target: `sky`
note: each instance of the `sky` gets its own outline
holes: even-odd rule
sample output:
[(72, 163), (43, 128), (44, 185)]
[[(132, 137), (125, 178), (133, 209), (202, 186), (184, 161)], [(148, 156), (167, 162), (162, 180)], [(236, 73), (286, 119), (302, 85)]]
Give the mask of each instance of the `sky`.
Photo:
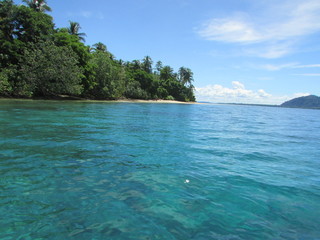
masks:
[(154, 62), (161, 60), (164, 65), (169, 65), (177, 71), (182, 66), (190, 68), (194, 74), (194, 84), (197, 101), (240, 103), (279, 104), (290, 99), (311, 94), (320, 96), (320, 0), (156, 0), (70, 0), (66, 1), (52, 0), (47, 0), (48, 5), (54, 10), (49, 14), (53, 16), (56, 27), (68, 27), (69, 20), (79, 22), (83, 32), (87, 34), (86, 45), (92, 45), (98, 42), (104, 43), (110, 52), (114, 54), (116, 58), (130, 61), (150, 56)]

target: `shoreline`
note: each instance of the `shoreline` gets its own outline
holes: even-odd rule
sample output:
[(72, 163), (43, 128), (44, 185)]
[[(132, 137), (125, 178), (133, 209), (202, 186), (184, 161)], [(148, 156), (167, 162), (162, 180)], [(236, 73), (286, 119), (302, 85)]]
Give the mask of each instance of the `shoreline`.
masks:
[[(203, 103), (193, 102), (186, 102), (174, 100), (161, 100), (163, 99), (155, 100), (149, 100), (131, 99), (125, 99), (121, 100), (121, 99), (119, 100), (111, 100), (111, 102), (115, 102), (132, 103), (157, 103), (162, 104), (160, 103), (177, 104), (201, 104)], [(91, 101), (90, 99), (89, 101)], [(94, 99), (93, 101), (95, 101)]]
[(67, 96), (62, 96), (64, 95), (53, 98), (6, 98), (0, 97), (0, 101), (11, 101), (9, 100), (16, 101), (58, 101), (56, 102), (63, 101), (78, 102), (82, 102), (95, 103), (93, 102), (102, 103), (147, 103), (168, 104), (203, 104), (205, 103), (193, 102), (186, 102), (174, 100), (166, 100), (160, 99), (156, 100), (156, 99), (151, 100), (133, 99), (127, 99), (107, 100), (100, 100), (92, 99), (78, 98)]

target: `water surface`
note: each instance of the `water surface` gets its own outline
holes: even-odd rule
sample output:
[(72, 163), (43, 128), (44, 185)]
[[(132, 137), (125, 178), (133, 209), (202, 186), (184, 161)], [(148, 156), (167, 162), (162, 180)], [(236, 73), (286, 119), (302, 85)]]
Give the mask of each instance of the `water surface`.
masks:
[(10, 240), (75, 239), (79, 240), (96, 239), (244, 239), (320, 239), (320, 110), (312, 110), (246, 106), (218, 105), (191, 105), (135, 103), (97, 103), (50, 101), (28, 101), (0, 100), (0, 240)]

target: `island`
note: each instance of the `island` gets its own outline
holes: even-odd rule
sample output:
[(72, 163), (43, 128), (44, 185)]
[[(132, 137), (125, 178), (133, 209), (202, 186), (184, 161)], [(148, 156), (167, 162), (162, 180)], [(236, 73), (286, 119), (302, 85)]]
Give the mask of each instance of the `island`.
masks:
[(2, 0), (0, 4), (0, 97), (13, 98), (30, 98), (53, 99), (64, 97), (61, 99), (79, 99), (108, 100), (129, 99), (156, 100), (161, 99), (170, 101), (174, 100), (186, 102), (195, 102), (193, 80), (193, 72), (188, 67), (180, 67), (176, 73), (172, 67), (164, 64), (160, 61), (154, 62), (149, 55), (140, 60), (126, 61), (117, 58), (108, 50), (106, 45), (100, 42), (89, 46), (84, 44), (86, 34), (81, 32), (79, 23), (70, 21), (68, 26), (64, 28), (56, 28), (52, 16), (46, 13), (51, 11), (45, 0), (24, 0), (22, 5), (15, 4), (13, 0)]
[(287, 101), (280, 105), (281, 107), (298, 108), (307, 108), (320, 109), (320, 97), (314, 95), (310, 95), (308, 96), (300, 97)]

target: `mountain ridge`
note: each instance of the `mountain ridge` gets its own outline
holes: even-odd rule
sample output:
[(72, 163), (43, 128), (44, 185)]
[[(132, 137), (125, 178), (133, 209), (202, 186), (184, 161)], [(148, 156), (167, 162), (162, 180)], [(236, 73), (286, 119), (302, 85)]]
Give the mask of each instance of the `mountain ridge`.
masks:
[(283, 103), (280, 105), (281, 107), (298, 108), (320, 108), (320, 97), (319, 97), (315, 95), (308, 95), (310, 96), (305, 96), (292, 99)]

